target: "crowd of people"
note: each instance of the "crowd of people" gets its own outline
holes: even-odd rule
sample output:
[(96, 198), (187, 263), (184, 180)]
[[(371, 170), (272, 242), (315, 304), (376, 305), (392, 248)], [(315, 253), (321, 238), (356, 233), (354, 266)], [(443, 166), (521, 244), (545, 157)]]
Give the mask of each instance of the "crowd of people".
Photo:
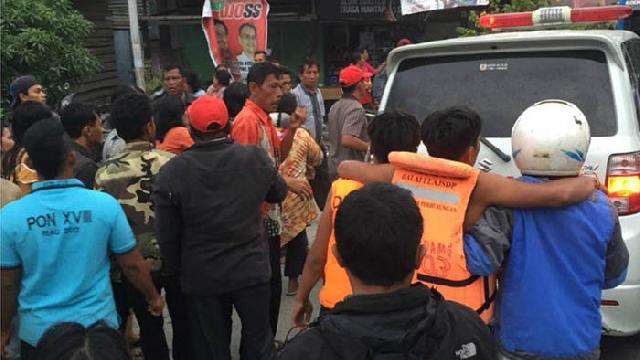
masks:
[[(90, 103), (72, 102), (55, 113), (47, 107), (43, 87), (30, 75), (12, 81), (10, 121), (2, 124), (2, 208), (1, 212), (2, 356), (25, 359), (130, 359), (126, 336), (134, 315), (140, 328), (139, 343), (144, 359), (231, 359), (232, 309), (242, 322), (240, 359), (566, 359), (598, 359), (600, 331), (599, 299), (602, 289), (619, 285), (625, 277), (629, 259), (616, 214), (592, 176), (579, 176), (585, 157), (568, 156), (561, 146), (569, 137), (576, 151), (587, 154), (590, 137), (587, 119), (575, 105), (558, 100), (542, 101), (525, 110), (513, 128), (514, 159), (524, 177), (511, 179), (473, 168), (479, 153), (482, 118), (464, 106), (435, 110), (420, 124), (412, 115), (390, 109), (369, 119), (364, 107), (377, 105), (370, 78), (386, 70), (369, 65), (365, 48), (338, 74), (343, 96), (326, 112), (319, 84), (320, 64), (309, 58), (298, 69), (299, 84), (290, 70), (266, 60), (266, 52), (255, 52), (255, 64), (246, 70), (246, 82), (233, 81), (229, 69), (218, 67), (206, 92), (178, 65), (165, 66), (163, 88), (149, 96), (135, 86), (123, 85), (114, 89), (110, 114), (103, 116)], [(302, 331), (291, 340), (276, 339), (280, 309), (283, 290), (281, 256), (285, 251), (286, 296), (296, 296), (290, 323)], [(322, 278), (316, 319), (310, 293)], [(318, 231), (310, 248), (307, 227), (318, 219)], [(164, 327), (168, 315), (173, 335), (169, 345)], [(421, 141), (430, 155), (416, 153)], [(548, 156), (536, 155), (543, 147)]]

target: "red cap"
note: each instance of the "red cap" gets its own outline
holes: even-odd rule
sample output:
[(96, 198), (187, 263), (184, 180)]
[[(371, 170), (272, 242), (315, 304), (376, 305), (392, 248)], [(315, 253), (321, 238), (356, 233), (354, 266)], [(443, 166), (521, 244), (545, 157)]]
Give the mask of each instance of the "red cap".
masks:
[(194, 100), (187, 110), (189, 117), (191, 127), (203, 133), (209, 132), (213, 131), (208, 127), (212, 124), (218, 124), (220, 128), (224, 128), (228, 121), (228, 111), (223, 101), (215, 96), (205, 95)]
[(360, 68), (354, 65), (349, 65), (341, 70), (339, 74), (339, 81), (342, 86), (350, 86), (356, 84), (360, 81), (365, 78), (369, 78), (373, 75), (371, 73), (365, 72)]
[(405, 38), (401, 38), (403, 39), (398, 40), (396, 44), (396, 47), (404, 46), (405, 45), (412, 44), (412, 43), (409, 39)]

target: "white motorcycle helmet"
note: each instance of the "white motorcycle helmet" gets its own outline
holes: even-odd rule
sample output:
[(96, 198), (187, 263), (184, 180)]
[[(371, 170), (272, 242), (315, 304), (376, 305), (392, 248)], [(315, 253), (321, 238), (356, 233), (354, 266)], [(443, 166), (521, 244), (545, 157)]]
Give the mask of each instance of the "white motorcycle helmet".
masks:
[(586, 117), (576, 105), (562, 100), (555, 100), (551, 99), (538, 102), (526, 109), (517, 120), (512, 129), (512, 154), (517, 166), (523, 175), (546, 176), (574, 176), (579, 174), (584, 163), (590, 143), (590, 129)]

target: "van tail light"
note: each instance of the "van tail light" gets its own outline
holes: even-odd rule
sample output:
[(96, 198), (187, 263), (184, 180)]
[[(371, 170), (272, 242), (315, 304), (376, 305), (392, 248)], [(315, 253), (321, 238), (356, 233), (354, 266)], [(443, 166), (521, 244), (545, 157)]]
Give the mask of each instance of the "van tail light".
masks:
[(609, 156), (606, 181), (609, 198), (618, 210), (619, 215), (626, 215), (636, 213), (640, 211), (640, 152), (635, 152), (624, 154), (616, 154)]
[(615, 300), (601, 300), (601, 306), (619, 306), (619, 302)]
[(496, 30), (510, 28), (520, 28), (536, 26), (554, 26), (575, 23), (614, 21), (628, 17), (634, 12), (630, 6), (614, 5), (612, 6), (592, 7), (573, 9), (567, 6), (541, 8), (531, 12), (522, 12), (499, 14), (492, 14), (481, 16), (479, 20), (480, 26)]

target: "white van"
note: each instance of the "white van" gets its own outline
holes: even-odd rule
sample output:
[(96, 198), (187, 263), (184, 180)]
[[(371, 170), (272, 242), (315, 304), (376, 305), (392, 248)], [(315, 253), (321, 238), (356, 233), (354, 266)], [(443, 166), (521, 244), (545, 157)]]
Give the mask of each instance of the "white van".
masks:
[(585, 165), (597, 167), (597, 175), (608, 185), (609, 197), (618, 208), (623, 236), (629, 250), (630, 260), (626, 281), (620, 286), (603, 292), (601, 309), (603, 331), (610, 335), (632, 335), (640, 332), (640, 38), (632, 32), (610, 30), (588, 31), (553, 30), (503, 33), (403, 46), (389, 54), (387, 70), (389, 74), (380, 110), (404, 110), (414, 115), (420, 122), (433, 111), (456, 105), (464, 105), (478, 112), (482, 116), (484, 141), (478, 160), (488, 159), (492, 164), (492, 171), (507, 176), (520, 176), (511, 157), (511, 127), (523, 110), (536, 102), (546, 99), (562, 99), (575, 104), (584, 112), (590, 124), (592, 139)]

